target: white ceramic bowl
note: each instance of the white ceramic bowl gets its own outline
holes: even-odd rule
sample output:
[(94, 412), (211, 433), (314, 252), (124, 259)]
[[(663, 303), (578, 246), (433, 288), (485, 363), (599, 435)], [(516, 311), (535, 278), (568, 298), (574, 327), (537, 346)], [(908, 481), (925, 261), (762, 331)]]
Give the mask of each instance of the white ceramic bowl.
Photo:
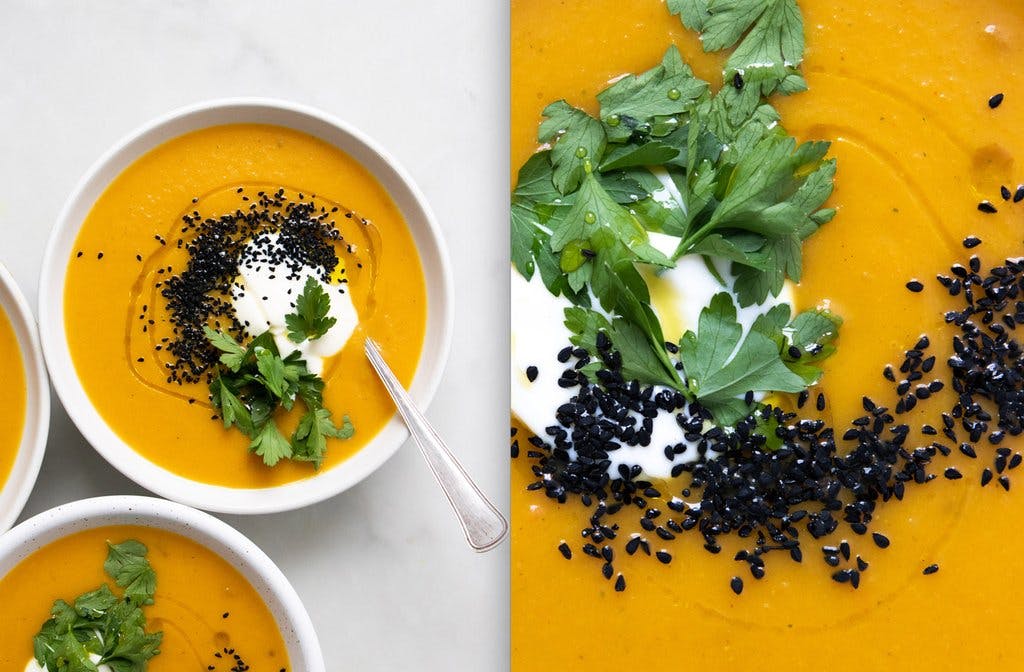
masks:
[(325, 672), (325, 665), (316, 633), (306, 610), (290, 583), (271, 559), (250, 540), (232, 527), (210, 515), (186, 506), (156, 498), (132, 496), (108, 496), (75, 501), (43, 512), (21, 523), (0, 537), (0, 577), (4, 576), (21, 561), (44, 546), (70, 534), (99, 527), (118, 525), (132, 525), (166, 530), (193, 540), (219, 555), (241, 573), (256, 590), (273, 615), (286, 645), (291, 664), (288, 669), (307, 672)]
[(38, 339), (36, 323), (27, 303), (7, 269), (0, 263), (0, 306), (9, 318), (20, 347), (21, 360), (26, 380), (26, 411), (20, 445), (10, 473), (5, 482), (0, 480), (0, 532), (8, 530), (20, 514), (36, 482), (45, 451), (50, 414), (50, 394), (48, 380)]
[(415, 241), (422, 262), (429, 307), (423, 353), (409, 392), (420, 405), (427, 406), (439, 385), (450, 347), (453, 318), (452, 284), (446, 247), (429, 206), (406, 172), (375, 143), (353, 127), (322, 112), (293, 103), (263, 99), (224, 99), (187, 107), (153, 121), (116, 144), (84, 176), (68, 200), (51, 235), (42, 264), (39, 294), (40, 337), (54, 386), (66, 410), (82, 434), (107, 461), (135, 482), (162, 496), (206, 510), (240, 514), (270, 513), (302, 507), (336, 495), (368, 476), (394, 454), (409, 434), (397, 415), (363, 449), (345, 461), (310, 478), (285, 485), (260, 489), (228, 488), (187, 479), (144, 458), (118, 436), (96, 411), (76, 375), (65, 332), (63, 292), (67, 268), (75, 238), (92, 205), (112, 180), (141, 155), (168, 140), (194, 130), (229, 123), (261, 123), (289, 127), (315, 136), (340, 148), (366, 167), (384, 186), (402, 212)]

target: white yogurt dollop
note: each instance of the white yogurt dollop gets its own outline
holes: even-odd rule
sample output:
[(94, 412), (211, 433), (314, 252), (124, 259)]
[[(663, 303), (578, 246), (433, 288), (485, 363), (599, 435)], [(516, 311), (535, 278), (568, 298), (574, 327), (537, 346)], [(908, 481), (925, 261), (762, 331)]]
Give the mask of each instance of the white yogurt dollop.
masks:
[[(285, 262), (275, 263), (269, 259), (284, 256), (277, 233), (262, 236), (259, 244), (251, 242), (242, 253), (239, 264), (239, 276), (232, 290), (232, 302), (238, 320), (251, 338), (269, 330), (273, 336), (281, 356), (285, 357), (296, 350), (300, 352), (311, 373), (322, 374), (324, 360), (340, 352), (351, 337), (360, 320), (345, 283), (324, 284), (320, 280), (318, 271), (310, 266), (294, 272)], [(296, 344), (287, 337), (286, 315), (295, 312), (295, 304), (307, 281), (311, 277), (317, 280), (330, 299), (329, 316), (338, 320), (321, 338)]]
[[(557, 382), (567, 365), (557, 361), (557, 352), (568, 344), (570, 334), (564, 323), (564, 310), (572, 304), (564, 297), (555, 297), (546, 289), (538, 273), (528, 282), (513, 267), (511, 283), (512, 332), (511, 337), (511, 408), (514, 415), (533, 433), (547, 441), (546, 427), (556, 424), (555, 410), (574, 396), (576, 388), (562, 389)], [(645, 276), (651, 293), (652, 306), (658, 315), (667, 341), (678, 342), (686, 330), (697, 330), (700, 313), (717, 293), (728, 290), (711, 272), (699, 256), (687, 256), (679, 259), (675, 267), (657, 275), (650, 273)], [(697, 443), (686, 441), (673, 413), (659, 413), (652, 421), (651, 441), (648, 446), (623, 446), (609, 453), (609, 475), (617, 478), (619, 464), (639, 465), (648, 478), (669, 479), (673, 465), (697, 459)], [(792, 288), (788, 281), (779, 297), (769, 297), (765, 304), (738, 308), (737, 319), (746, 333), (758, 315), (781, 303), (792, 305)], [(672, 254), (678, 241), (675, 237), (651, 233), (649, 242), (667, 255)], [(665, 458), (664, 448), (682, 443), (686, 450), (672, 461)], [(727, 261), (715, 265), (716, 273), (731, 284)], [(526, 372), (529, 366), (537, 366), (536, 379), (531, 384)], [(642, 420), (637, 415), (637, 427)]]

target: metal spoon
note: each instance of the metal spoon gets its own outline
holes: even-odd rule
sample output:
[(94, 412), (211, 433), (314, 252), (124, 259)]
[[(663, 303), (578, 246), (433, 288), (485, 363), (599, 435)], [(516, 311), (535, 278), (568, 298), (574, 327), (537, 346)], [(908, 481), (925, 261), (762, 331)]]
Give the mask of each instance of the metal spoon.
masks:
[(368, 337), (364, 345), (366, 356), (385, 386), (427, 463), (444, 492), (460, 522), (469, 545), (477, 552), (485, 552), (494, 548), (502, 542), (508, 533), (508, 523), (494, 505), (484, 496), (417, 407), (383, 358), (378, 344)]

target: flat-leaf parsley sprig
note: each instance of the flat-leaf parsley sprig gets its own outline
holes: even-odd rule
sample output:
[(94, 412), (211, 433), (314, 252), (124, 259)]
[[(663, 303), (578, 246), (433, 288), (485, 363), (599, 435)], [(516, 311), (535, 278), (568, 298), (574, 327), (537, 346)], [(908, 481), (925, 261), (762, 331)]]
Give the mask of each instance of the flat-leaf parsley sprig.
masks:
[[(297, 350), (282, 358), (271, 331), (263, 332), (244, 345), (229, 335), (205, 326), (207, 340), (221, 352), (217, 375), (210, 382), (211, 401), (220, 412), (225, 427), (235, 426), (250, 439), (250, 448), (268, 466), (274, 466), (282, 459), (311, 462), (318, 470), (325, 456), (327, 438), (348, 439), (354, 434), (354, 428), (348, 417), (344, 416), (341, 425), (335, 425), (330, 411), (323, 407), (324, 380), (311, 372)], [(309, 279), (296, 303), (296, 312), (286, 316), (290, 341), (297, 343), (320, 338), (335, 324), (336, 318), (328, 317), (330, 298), (313, 278)], [(282, 433), (274, 417), (278, 409), (291, 410), (298, 399), (305, 405), (305, 412), (289, 439)]]
[[(682, 256), (696, 254), (730, 262), (731, 289), (742, 307), (758, 304), (780, 294), (786, 280), (801, 280), (803, 241), (834, 216), (834, 211), (823, 207), (832, 192), (836, 161), (826, 158), (829, 142), (798, 142), (781, 127), (778, 112), (757, 94), (753, 107), (736, 87), (726, 87), (713, 95), (707, 83), (695, 77), (673, 45), (658, 66), (640, 75), (623, 77), (596, 96), (601, 107), (597, 118), (560, 100), (546, 107), (538, 138), (546, 146), (523, 165), (511, 200), (512, 263), (527, 280), (537, 273), (551, 293), (568, 297), (577, 307), (567, 312), (567, 324), (577, 344), (591, 341), (595, 332), (604, 330), (621, 354), (623, 373), (642, 382), (668, 386), (700, 398), (726, 418), (735, 418), (738, 404), (722, 401), (724, 392), (707, 393), (709, 383), (685, 370), (685, 380), (666, 351), (661, 327), (639, 267), (669, 268)], [(832, 321), (831, 336), (814, 345), (814, 361), (787, 361), (790, 342), (779, 334), (792, 327), (787, 305), (785, 318), (771, 336), (778, 348), (769, 348), (760, 335), (747, 335), (739, 352), (764, 374), (756, 387), (738, 388), (758, 381), (742, 378), (722, 388), (729, 391), (785, 391), (797, 385), (780, 367), (810, 383), (821, 373), (814, 364), (832, 352), (838, 321)], [(650, 243), (651, 231), (677, 238), (675, 253), (667, 257)], [(736, 320), (730, 297), (731, 318), (721, 298), (713, 312), (726, 322)]]
[(118, 672), (145, 672), (150, 659), (158, 655), (163, 632), (146, 632), (146, 620), (143, 607), (153, 603), (156, 586), (156, 574), (147, 559), (148, 548), (137, 540), (127, 540), (119, 544), (108, 544), (108, 555), (103, 569), (125, 593), (120, 597), (105, 583), (95, 590), (79, 595), (71, 605), (60, 598), (54, 602), (49, 620), (45, 621), (33, 639), (35, 661), (49, 672), (96, 672), (98, 665), (105, 665)]

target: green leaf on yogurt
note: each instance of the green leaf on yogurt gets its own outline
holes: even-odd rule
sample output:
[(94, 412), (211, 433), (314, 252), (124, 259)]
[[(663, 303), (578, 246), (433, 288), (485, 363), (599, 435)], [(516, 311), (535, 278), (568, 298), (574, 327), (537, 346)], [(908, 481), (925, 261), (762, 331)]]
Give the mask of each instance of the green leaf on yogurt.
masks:
[(806, 384), (803, 378), (789, 369), (780, 352), (780, 345), (762, 328), (753, 328), (745, 332), (738, 321), (736, 307), (731, 296), (725, 292), (714, 295), (710, 305), (701, 311), (697, 331), (687, 331), (680, 342), (680, 359), (683, 364), (688, 389), (714, 416), (720, 424), (733, 424), (750, 412), (751, 408), (742, 398), (747, 392), (797, 392), (805, 389)]
[(336, 318), (327, 316), (330, 310), (330, 297), (315, 278), (310, 275), (305, 284), (303, 290), (296, 302), (296, 311), (285, 316), (289, 340), (297, 344), (309, 340), (315, 340), (326, 334), (337, 322)]

